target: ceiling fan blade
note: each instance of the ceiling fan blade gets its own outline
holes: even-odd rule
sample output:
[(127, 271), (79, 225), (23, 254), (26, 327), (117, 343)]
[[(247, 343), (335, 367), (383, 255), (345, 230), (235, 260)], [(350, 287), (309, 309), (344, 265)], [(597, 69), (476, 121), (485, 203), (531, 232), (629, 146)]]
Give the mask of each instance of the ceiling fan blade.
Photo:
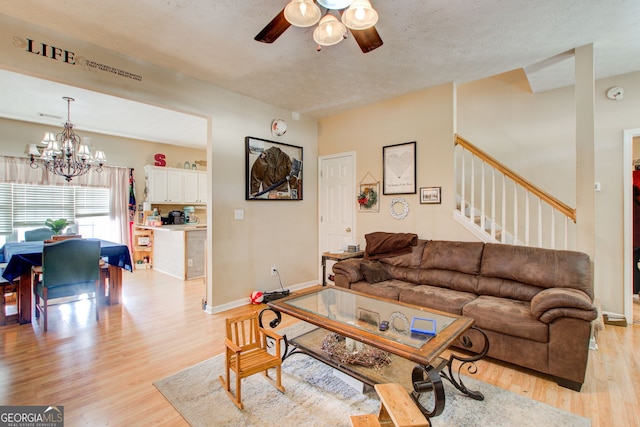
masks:
[(286, 19), (284, 15), (284, 8), (279, 14), (274, 17), (272, 21), (268, 23), (258, 35), (254, 39), (257, 41), (265, 43), (272, 43), (276, 41), (291, 25)]
[(363, 53), (367, 53), (383, 45), (383, 41), (374, 26), (369, 28), (364, 30), (350, 30), (354, 38), (360, 47)]

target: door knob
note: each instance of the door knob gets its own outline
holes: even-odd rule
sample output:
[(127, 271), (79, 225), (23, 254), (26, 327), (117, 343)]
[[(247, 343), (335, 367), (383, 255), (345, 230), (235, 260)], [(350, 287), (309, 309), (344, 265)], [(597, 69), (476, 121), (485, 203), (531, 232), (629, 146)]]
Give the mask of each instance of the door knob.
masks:
[(351, 228), (349, 227), (347, 227), (345, 231), (347, 232), (351, 232)]

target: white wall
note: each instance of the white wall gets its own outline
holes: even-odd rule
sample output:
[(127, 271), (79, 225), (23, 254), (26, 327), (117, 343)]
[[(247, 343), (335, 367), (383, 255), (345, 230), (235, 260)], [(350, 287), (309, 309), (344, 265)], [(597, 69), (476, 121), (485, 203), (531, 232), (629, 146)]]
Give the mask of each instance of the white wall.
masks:
[[(227, 91), (215, 86), (85, 43), (0, 14), (0, 67), (34, 76), (205, 117), (209, 119), (207, 156), (210, 190), (207, 210), (208, 236), (209, 308), (247, 299), (253, 289), (268, 290), (279, 288), (279, 284), (270, 275), (269, 266), (277, 265), (285, 286), (317, 280), (319, 257), (317, 251), (317, 236), (307, 230), (317, 230), (317, 122), (305, 116), (293, 121), (291, 112)], [(273, 140), (269, 130), (273, 118), (288, 118), (288, 131), (279, 141), (304, 147), (304, 201), (248, 202), (244, 200), (245, 186), (245, 154), (244, 137), (251, 136)], [(13, 44), (14, 36), (42, 41), (74, 52), (80, 56), (142, 76), (141, 82), (77, 64), (72, 65), (26, 52), (24, 48)], [(245, 220), (234, 220), (234, 209), (245, 209)]]
[[(418, 186), (442, 186), (443, 205), (420, 205), (417, 195), (404, 196), (410, 204), (410, 215), (403, 221), (393, 220), (387, 212), (390, 196), (381, 196), (381, 213), (358, 213), (356, 218), (359, 243), (363, 243), (365, 234), (374, 231), (416, 232), (420, 237), (429, 239), (476, 240), (451, 218), (454, 205), (452, 142), (454, 131), (532, 182), (571, 206), (576, 205), (575, 102), (573, 86), (532, 95), (523, 71), (515, 71), (490, 78), (453, 87), (447, 85), (399, 97), (320, 120), (319, 145), (321, 155), (350, 151), (357, 152), (357, 180), (369, 172), (382, 181), (382, 146), (417, 140)], [(596, 194), (594, 273), (596, 297), (600, 299), (604, 311), (623, 313), (623, 232), (622, 153), (623, 129), (640, 128), (640, 72), (596, 81), (595, 175), (603, 190)], [(604, 94), (611, 86), (623, 86), (626, 97), (620, 101), (609, 101)], [(454, 118), (454, 106), (458, 114)]]
[[(476, 241), (477, 239), (454, 220), (452, 214), (455, 207), (455, 195), (453, 169), (454, 99), (454, 84), (446, 84), (434, 88), (391, 99), (320, 120), (319, 129), (319, 155), (326, 155), (350, 151), (357, 151), (356, 179), (358, 183), (368, 172), (382, 183), (382, 150), (384, 146), (416, 141), (417, 173), (417, 194), (400, 195), (409, 203), (409, 214), (404, 220), (396, 220), (389, 214), (389, 205), (394, 195), (379, 195), (380, 209), (379, 213), (361, 212), (356, 213), (357, 231), (356, 241), (364, 246), (364, 235), (373, 231), (406, 232), (416, 233), (421, 238), (431, 239)], [(419, 204), (419, 187), (441, 187), (441, 204)]]
[[(521, 70), (458, 86), (458, 133), (534, 183), (571, 206), (576, 207), (575, 103), (573, 86), (536, 94), (530, 92), (524, 75)], [(623, 216), (622, 163), (623, 129), (640, 128), (640, 72), (595, 81), (595, 181), (601, 183), (601, 191), (595, 194), (595, 248), (594, 267), (596, 296), (600, 299), (604, 311), (623, 313)], [(606, 91), (612, 86), (623, 86), (626, 96), (618, 102), (606, 99)], [(595, 183), (583, 183), (591, 187)]]

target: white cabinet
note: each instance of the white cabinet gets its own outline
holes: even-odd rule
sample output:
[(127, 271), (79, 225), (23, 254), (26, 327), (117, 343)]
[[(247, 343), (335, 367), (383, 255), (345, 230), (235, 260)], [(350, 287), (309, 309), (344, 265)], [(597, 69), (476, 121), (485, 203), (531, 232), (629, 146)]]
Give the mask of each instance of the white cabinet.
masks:
[(167, 198), (167, 175), (166, 170), (159, 168), (155, 168), (147, 166), (146, 165), (145, 170), (146, 183), (148, 195), (148, 200), (152, 203), (164, 203)]
[(198, 177), (198, 203), (206, 204), (207, 200), (207, 173), (205, 172), (199, 172)]
[(185, 171), (184, 172), (184, 190), (182, 193), (182, 200), (184, 203), (199, 204), (205, 204), (207, 201), (207, 172)]
[(167, 169), (167, 193), (166, 202), (175, 203), (181, 203), (183, 200), (184, 176), (184, 172), (180, 170), (176, 169)]
[(206, 172), (186, 171), (184, 173), (184, 185), (183, 200), (185, 203), (200, 204), (206, 204), (206, 192), (207, 176)]
[(148, 201), (155, 204), (168, 203), (173, 203), (206, 204), (206, 181), (207, 172), (187, 170), (175, 168), (158, 167), (147, 165), (145, 168), (145, 173), (148, 196)]

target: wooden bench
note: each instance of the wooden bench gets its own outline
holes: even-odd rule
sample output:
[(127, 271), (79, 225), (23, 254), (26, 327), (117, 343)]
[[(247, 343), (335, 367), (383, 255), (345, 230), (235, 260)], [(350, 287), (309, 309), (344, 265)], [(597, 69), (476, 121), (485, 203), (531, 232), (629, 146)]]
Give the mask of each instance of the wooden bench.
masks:
[(357, 415), (351, 416), (351, 423), (352, 427), (382, 427), (376, 415), (372, 414), (368, 414), (366, 415)]
[(388, 384), (376, 384), (374, 387), (381, 400), (381, 405), (380, 412), (377, 418), (373, 414), (367, 415), (359, 415), (351, 416), (351, 422), (353, 427), (375, 427), (382, 426), (409, 427), (430, 427), (431, 425), (425, 416), (420, 410), (404, 387), (396, 383)]

